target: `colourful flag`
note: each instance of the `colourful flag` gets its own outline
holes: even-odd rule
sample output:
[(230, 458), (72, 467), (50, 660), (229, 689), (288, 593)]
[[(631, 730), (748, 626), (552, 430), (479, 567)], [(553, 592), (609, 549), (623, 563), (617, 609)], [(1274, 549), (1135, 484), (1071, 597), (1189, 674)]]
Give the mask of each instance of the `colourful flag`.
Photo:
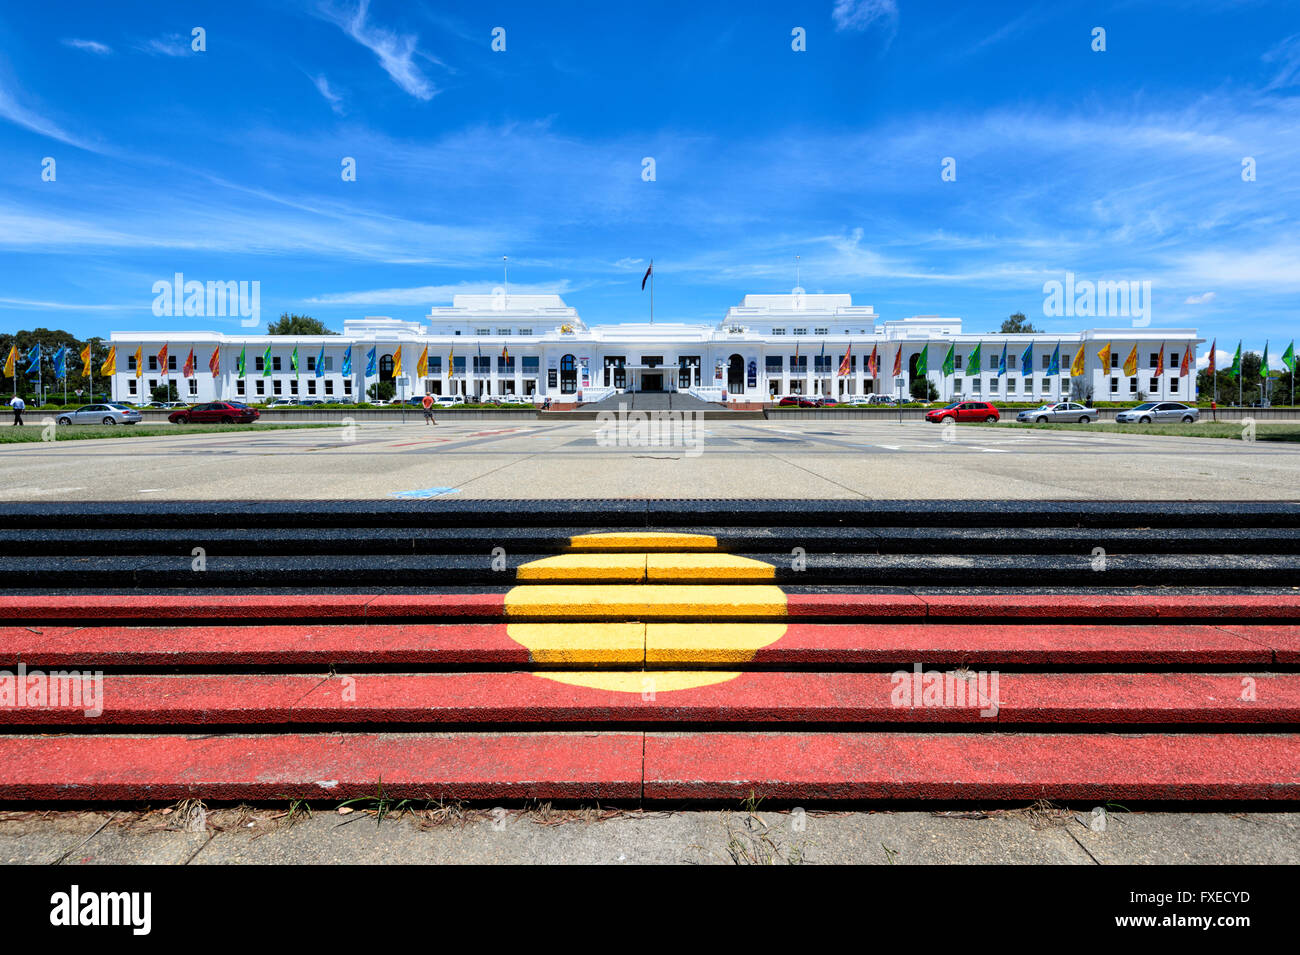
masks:
[(1262, 355), (1260, 373), (1261, 378), (1266, 378), (1271, 377), (1271, 371), (1269, 367), (1269, 356), (1268, 341), (1266, 338), (1266, 344)]
[(110, 376), (116, 374), (116, 346), (110, 346), (105, 360), (101, 366), (100, 373), (106, 376)]
[(448, 362), (446, 372), (446, 377), (450, 378), (452, 375), (452, 371), (454, 363), (454, 349), (449, 349)]
[(428, 348), (426, 344), (417, 362), (417, 378), (423, 379), (427, 377), (428, 371)]
[(1207, 372), (1212, 380), (1216, 372), (1216, 356), (1217, 338), (1212, 342), (1208, 357)]
[(1137, 345), (1135, 344), (1125, 361), (1123, 367), (1124, 376), (1131, 377), (1136, 376), (1138, 359)]
[(88, 376), (92, 373), (91, 369), (92, 359), (92, 344), (89, 341), (79, 355), (83, 366), (81, 374)]
[(1228, 374), (1235, 380), (1240, 376), (1241, 370), (1241, 353), (1242, 343), (1240, 339), (1238, 346), (1234, 355), (1233, 362)]
[(848, 345), (844, 356), (840, 364), (838, 371), (838, 376), (846, 376), (850, 373), (851, 361), (851, 340)]
[(1000, 357), (997, 375), (1000, 377), (1005, 376), (1007, 372), (1007, 368), (1008, 350), (1005, 342)]
[(928, 345), (923, 345), (918, 355), (916, 365), (916, 375), (917, 379), (926, 377), (928, 373)]
[(893, 377), (900, 377), (902, 373), (902, 361), (901, 359), (902, 349), (900, 345), (896, 351), (896, 353), (893, 368)]
[(157, 357), (160, 368), (165, 372), (168, 370), (168, 347), (165, 343), (160, 350)]
[(325, 349), (322, 343), (319, 354), (316, 360), (315, 375), (317, 378), (324, 377), (325, 355)]
[(402, 348), (399, 344), (394, 354), (394, 361), (393, 378), (402, 377)]
[(34, 377), (40, 375), (40, 361), (41, 355), (40, 344), (36, 343), (29, 351), (25, 359), (28, 363), (27, 374)]
[(15, 364), (19, 356), (19, 352), (16, 345), (12, 345), (4, 366), (4, 377), (14, 378)]
[(1284, 363), (1287, 369), (1294, 373), (1296, 365), (1294, 350), (1294, 340), (1292, 340), (1288, 347), (1281, 357), (1282, 362)]
[(372, 346), (367, 353), (367, 362), (365, 372), (365, 377), (371, 377), (376, 375), (376, 348)]
[(346, 348), (343, 357), (341, 374), (345, 377), (350, 377), (352, 374), (352, 346), (349, 344)]
[(874, 379), (878, 377), (879, 367), (878, 346), (873, 345), (873, 347), (869, 362), (870, 377)]
[(508, 362), (509, 358), (507, 347), (503, 344), (502, 354), (501, 357), (503, 361)]
[(1025, 349), (1021, 357), (1021, 373), (1024, 375), (1031, 375), (1033, 371), (1033, 346), (1032, 341)]
[(272, 357), (271, 353), (272, 349), (270, 344), (268, 344), (263, 356), (263, 377), (270, 377), (272, 373)]
[(138, 347), (135, 353), (135, 378), (139, 379), (142, 378), (143, 371), (142, 352), (142, 348)]
[(246, 346), (241, 347), (241, 351), (237, 361), (237, 377), (242, 379), (246, 377)]
[(982, 369), (982, 343), (978, 343), (970, 355), (967, 370), (967, 374), (972, 375), (979, 375)]
[(1158, 355), (1158, 360), (1157, 369), (1159, 375), (1163, 375), (1165, 368), (1165, 343), (1162, 342)]
[(955, 374), (955, 343), (950, 343), (950, 346), (944, 359), (941, 366), (942, 374), (946, 377)]
[(1191, 364), (1192, 349), (1190, 348), (1184, 352), (1180, 368), (1179, 377), (1186, 377), (1190, 374)]
[(220, 372), (220, 351), (219, 346), (214, 349), (209, 361), (209, 366), (211, 374), (214, 378), (219, 376)]
[(189, 352), (183, 368), (183, 377), (187, 378), (191, 378), (195, 377), (195, 355), (192, 347)]
[(298, 351), (295, 344), (291, 354), (291, 366), (296, 380), (299, 376)]
[(1109, 342), (1098, 352), (1098, 359), (1103, 371), (1109, 371), (1111, 360), (1111, 343)]
[(653, 263), (652, 261), (643, 276), (641, 284), (641, 289), (644, 290), (647, 281), (651, 275), (653, 270)]
[(67, 350), (66, 346), (61, 346), (53, 356), (54, 372), (55, 379), (62, 379), (66, 378), (66, 354)]
[(1073, 358), (1070, 370), (1071, 376), (1082, 376), (1085, 371), (1085, 355), (1086, 355), (1084, 343), (1081, 341)]
[(1048, 377), (1060, 375), (1060, 346), (1058, 342), (1049, 361), (1049, 364), (1046, 373)]

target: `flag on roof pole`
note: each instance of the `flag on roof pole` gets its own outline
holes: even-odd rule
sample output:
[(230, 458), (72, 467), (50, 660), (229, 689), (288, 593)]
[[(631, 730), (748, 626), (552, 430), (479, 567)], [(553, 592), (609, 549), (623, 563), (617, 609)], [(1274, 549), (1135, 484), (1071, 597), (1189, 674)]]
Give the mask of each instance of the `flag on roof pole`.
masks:
[(955, 343), (950, 343), (950, 346), (942, 363), (941, 368), (942, 374), (946, 377), (955, 374)]
[(979, 375), (982, 369), (982, 343), (977, 343), (969, 358), (967, 374), (972, 375)]
[(647, 282), (651, 275), (653, 270), (653, 262), (651, 259), (651, 262), (643, 276), (641, 284), (641, 290), (644, 290)]
[(195, 375), (195, 357), (193, 347), (189, 351), (183, 370), (183, 377), (192, 379)]
[(1123, 372), (1126, 377), (1135, 377), (1137, 373), (1137, 364), (1138, 360), (1137, 345), (1134, 344), (1130, 353), (1125, 360), (1123, 367)]
[(840, 364), (838, 372), (838, 376), (846, 376), (850, 373), (851, 355), (851, 340), (848, 345), (844, 356)]
[(53, 357), (54, 375), (55, 379), (62, 379), (66, 378), (66, 358), (67, 346), (61, 346), (56, 352)]
[(106, 376), (110, 376), (116, 373), (116, 346), (110, 346), (105, 360), (101, 366), (100, 373)]
[(11, 378), (15, 377), (14, 373), (15, 369), (15, 364), (19, 357), (19, 352), (16, 345), (12, 345), (4, 366), (4, 376)]
[(1006, 375), (1007, 371), (1008, 347), (1004, 341), (1004, 346), (1000, 355), (997, 375), (1001, 377)]
[(1209, 376), (1213, 379), (1216, 372), (1216, 357), (1217, 337), (1212, 343), (1209, 351), (1207, 369)]
[(928, 344), (922, 346), (917, 358), (916, 367), (916, 378), (920, 379), (925, 378), (928, 374)]
[(418, 359), (417, 366), (417, 377), (421, 379), (426, 378), (428, 373), (428, 346), (426, 345)]
[(315, 377), (319, 378), (324, 376), (325, 356), (325, 349), (324, 344), (322, 344), (315, 364)]
[(352, 347), (350, 343), (345, 349), (343, 356), (341, 374), (345, 377), (351, 377), (352, 373)]
[(28, 376), (39, 376), (40, 370), (41, 347), (38, 342), (29, 351), (25, 359), (28, 363), (27, 372)]
[(220, 348), (217, 346), (210, 357), (209, 364), (210, 372), (214, 378), (219, 376), (220, 372)]
[(1240, 339), (1233, 359), (1232, 365), (1228, 373), (1233, 379), (1239, 379), (1241, 372), (1241, 355), (1242, 343)]
[(1081, 341), (1073, 358), (1070, 370), (1070, 376), (1075, 377), (1084, 375), (1085, 371), (1085, 357), (1086, 353), (1084, 343)]

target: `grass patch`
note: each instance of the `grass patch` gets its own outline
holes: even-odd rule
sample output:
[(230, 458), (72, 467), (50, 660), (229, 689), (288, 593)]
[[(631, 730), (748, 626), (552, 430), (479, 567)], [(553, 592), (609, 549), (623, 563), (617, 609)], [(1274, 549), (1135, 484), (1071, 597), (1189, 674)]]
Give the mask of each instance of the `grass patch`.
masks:
[[(145, 425), (81, 425), (53, 426), (53, 439), (60, 441), (187, 435), (223, 432), (236, 432), (323, 428), (339, 428), (341, 423), (261, 424), (247, 425), (233, 424)], [(47, 440), (44, 436), (47, 425), (32, 424), (19, 427), (0, 427), (0, 444), (39, 442)]]
[[(1011, 422), (1002, 422), (990, 425), (975, 422), (973, 426), (1007, 429), (1035, 429), (1168, 436), (1243, 440), (1247, 430), (1241, 421), (1223, 422), (1202, 422), (1195, 423), (1144, 424), (1118, 424), (1114, 422), (1100, 422), (1087, 424), (1069, 423), (1048, 423), (1042, 424)], [(1254, 425), (1254, 440), (1300, 443), (1300, 422), (1288, 423), (1275, 423), (1259, 422)]]

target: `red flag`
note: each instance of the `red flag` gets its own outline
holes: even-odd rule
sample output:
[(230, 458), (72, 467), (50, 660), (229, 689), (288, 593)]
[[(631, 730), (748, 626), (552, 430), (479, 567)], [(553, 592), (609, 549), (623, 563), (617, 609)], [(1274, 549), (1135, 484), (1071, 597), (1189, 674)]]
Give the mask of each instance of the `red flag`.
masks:
[(874, 379), (878, 377), (879, 368), (878, 359), (878, 347), (874, 344), (868, 364), (869, 365), (870, 377)]
[(641, 289), (644, 290), (645, 288), (646, 282), (652, 274), (653, 266), (653, 262), (651, 262), (644, 275), (641, 285)]
[(838, 370), (838, 375), (841, 376), (849, 375), (850, 367), (851, 341), (846, 348), (846, 351)]
[(219, 347), (214, 349), (209, 362), (209, 367), (213, 376), (216, 377), (220, 375), (220, 370)]
[(186, 378), (194, 377), (194, 353), (193, 348), (191, 348), (184, 366), (183, 375)]
[(901, 353), (901, 345), (896, 352), (893, 368), (893, 377), (900, 377), (902, 372)]
[(161, 348), (157, 356), (159, 364), (164, 371), (167, 369), (167, 361), (168, 347), (165, 343)]
[(1212, 343), (1209, 354), (1208, 367), (1208, 372), (1212, 380), (1216, 372), (1216, 355), (1217, 337)]
[(1190, 366), (1192, 351), (1189, 347), (1184, 353), (1181, 364), (1179, 376), (1182, 377), (1187, 377), (1190, 372)]

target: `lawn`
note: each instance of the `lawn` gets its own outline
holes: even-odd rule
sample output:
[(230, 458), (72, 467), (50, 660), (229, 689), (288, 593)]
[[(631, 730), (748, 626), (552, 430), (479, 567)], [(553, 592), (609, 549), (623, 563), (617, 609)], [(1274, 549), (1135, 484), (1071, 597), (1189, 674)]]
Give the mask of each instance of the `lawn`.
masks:
[[(1056, 430), (1210, 438), (1243, 440), (1248, 430), (1241, 421), (1223, 422), (1202, 422), (1197, 423), (1143, 424), (1118, 424), (1114, 422), (1100, 422), (1087, 424), (1069, 423), (1054, 423), (1040, 424), (1009, 422), (1002, 422), (990, 425), (975, 423), (979, 427)], [(1300, 442), (1300, 422), (1279, 422), (1275, 423), (1255, 423), (1254, 428), (1254, 441)]]
[(45, 434), (47, 426), (51, 429), (55, 440), (83, 440), (188, 435), (221, 432), (240, 432), (314, 428), (339, 428), (338, 423), (306, 423), (302, 424), (266, 424), (244, 425), (237, 424), (145, 425), (80, 425), (58, 426), (38, 424), (31, 424), (20, 427), (0, 427), (0, 443), (16, 443), (39, 442), (49, 440)]

